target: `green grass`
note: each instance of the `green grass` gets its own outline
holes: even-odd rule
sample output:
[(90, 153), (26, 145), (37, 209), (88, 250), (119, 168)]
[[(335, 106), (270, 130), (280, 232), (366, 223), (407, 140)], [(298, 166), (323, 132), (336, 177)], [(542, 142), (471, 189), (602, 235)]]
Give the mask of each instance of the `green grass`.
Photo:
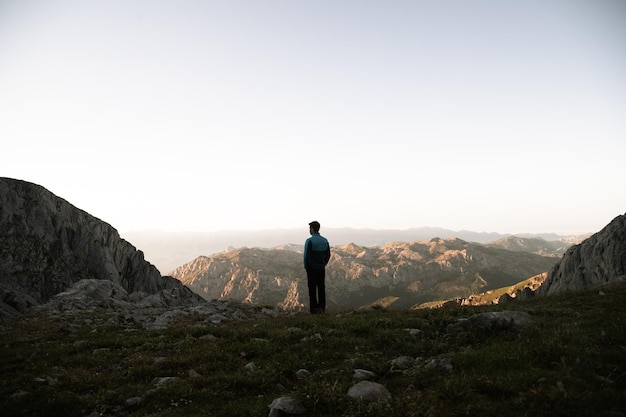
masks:
[[(86, 416), (94, 412), (104, 416), (263, 416), (268, 414), (268, 404), (276, 397), (288, 394), (300, 400), (312, 416), (615, 416), (626, 409), (626, 285), (617, 285), (597, 290), (499, 306), (464, 307), (435, 310), (389, 311), (381, 309), (338, 315), (298, 315), (230, 323), (218, 326), (199, 325), (191, 317), (166, 330), (130, 330), (105, 324), (107, 311), (74, 318), (32, 317), (6, 324), (0, 344), (0, 411), (5, 416)], [(535, 324), (521, 332), (479, 332), (457, 335), (446, 335), (446, 326), (461, 317), (505, 309), (527, 310)], [(364, 404), (348, 400), (345, 393), (353, 385), (352, 372), (357, 367), (376, 372), (375, 380), (391, 391), (392, 399), (387, 403)], [(423, 357), (417, 366), (404, 371), (394, 370), (388, 362), (399, 356)], [(453, 366), (452, 372), (428, 370), (422, 365), (432, 358), (447, 358)], [(157, 386), (152, 381), (159, 377), (179, 377), (176, 381)], [(309, 379), (299, 380), (295, 374), (302, 367), (313, 373)], [(126, 405), (127, 398), (143, 397), (143, 403), (133, 406)], [(422, 329), (419, 339), (405, 331), (406, 327)], [(213, 334), (217, 340), (200, 340), (205, 334)], [(257, 366), (252, 372), (244, 367), (251, 361)], [(192, 378), (188, 372), (193, 369), (201, 376)], [(29, 392), (23, 396), (13, 395), (21, 391)]]

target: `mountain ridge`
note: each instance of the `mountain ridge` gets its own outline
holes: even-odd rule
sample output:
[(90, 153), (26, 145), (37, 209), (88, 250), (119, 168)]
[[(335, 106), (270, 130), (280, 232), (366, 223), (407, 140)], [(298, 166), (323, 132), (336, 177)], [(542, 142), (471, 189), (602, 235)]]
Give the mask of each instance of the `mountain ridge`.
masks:
[[(272, 248), (283, 245), (301, 246), (308, 235), (308, 229), (286, 229), (247, 231), (189, 232), (136, 231), (127, 232), (123, 234), (126, 239), (141, 247), (147, 259), (158, 267), (161, 272), (168, 273), (200, 256), (209, 256), (244, 247)], [(457, 231), (436, 227), (423, 227), (404, 230), (386, 229), (323, 228), (321, 233), (329, 239), (332, 247), (352, 243), (362, 246), (379, 246), (394, 242), (408, 242), (441, 238), (459, 238), (469, 242), (488, 243), (511, 236), (549, 241), (564, 242), (568, 245), (578, 243), (592, 234), (572, 235), (559, 235), (551, 233), (514, 235), (491, 232), (476, 232), (465, 230)]]
[[(558, 258), (488, 247), (456, 238), (435, 238), (428, 241), (395, 242), (377, 247), (360, 246), (353, 243), (333, 247), (331, 259), (327, 267), (326, 283), (328, 307), (336, 309), (356, 308), (386, 297), (395, 297), (394, 308), (408, 307), (435, 299), (465, 296), (485, 290), (511, 285), (547, 270), (557, 262)], [(292, 250), (249, 248), (240, 248), (228, 252), (200, 257), (172, 271), (172, 275), (206, 299), (215, 299), (274, 306), (285, 309), (300, 309), (309, 302), (301, 253)]]

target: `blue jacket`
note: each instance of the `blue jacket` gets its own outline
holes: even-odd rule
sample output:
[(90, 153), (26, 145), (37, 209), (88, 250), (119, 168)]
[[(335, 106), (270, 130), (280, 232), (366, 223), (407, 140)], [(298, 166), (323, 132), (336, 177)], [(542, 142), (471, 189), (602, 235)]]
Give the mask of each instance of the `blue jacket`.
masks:
[(318, 233), (314, 233), (311, 237), (306, 240), (304, 246), (304, 252), (303, 257), (305, 269), (324, 269), (330, 258), (330, 247), (327, 239), (322, 236)]

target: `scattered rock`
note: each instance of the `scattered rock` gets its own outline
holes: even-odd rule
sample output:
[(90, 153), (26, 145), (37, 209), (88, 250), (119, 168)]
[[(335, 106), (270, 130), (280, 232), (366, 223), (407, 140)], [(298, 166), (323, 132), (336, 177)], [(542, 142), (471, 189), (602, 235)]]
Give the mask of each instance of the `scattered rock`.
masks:
[(503, 311), (501, 312), (488, 312), (475, 315), (468, 318), (463, 318), (447, 326), (446, 331), (449, 334), (456, 334), (478, 330), (491, 330), (495, 331), (520, 330), (532, 323), (532, 319), (528, 313), (520, 311)]
[(248, 371), (249, 372), (253, 372), (257, 370), (258, 369), (256, 364), (253, 362), (249, 362), (244, 366), (244, 370)]
[(371, 371), (363, 369), (354, 369), (353, 372), (353, 379), (360, 381), (372, 379), (376, 377), (375, 373)]
[(270, 411), (268, 417), (278, 417), (290, 415), (302, 415), (306, 413), (306, 408), (297, 400), (292, 397), (286, 396), (274, 399), (269, 405)]
[(125, 402), (125, 405), (128, 407), (136, 407), (142, 404), (143, 402), (143, 398), (141, 397), (130, 397), (132, 398), (128, 398)]
[(31, 394), (30, 393), (30, 392), (22, 390), (19, 390), (15, 392), (10, 396), (11, 399), (16, 400), (24, 397)]
[(173, 382), (175, 382), (179, 380), (179, 378), (177, 377), (157, 377), (152, 380), (152, 384), (155, 385), (159, 386)]
[(311, 372), (305, 369), (299, 369), (295, 374), (297, 379), (300, 380), (304, 380), (310, 377), (311, 376)]
[(200, 378), (203, 376), (193, 369), (192, 369), (188, 371), (188, 376), (191, 378)]
[(412, 336), (414, 336), (417, 338), (421, 337), (422, 333), (423, 332), (419, 329), (411, 328), (405, 328), (404, 330)]
[(347, 395), (350, 399), (361, 401), (366, 403), (384, 401), (391, 399), (391, 395), (387, 389), (381, 384), (369, 381), (362, 381), (354, 385), (348, 390)]
[(401, 356), (399, 357), (394, 359), (390, 361), (391, 365), (392, 365), (392, 369), (396, 369), (405, 370), (413, 367), (416, 363), (416, 359), (412, 357), (406, 356)]
[(445, 358), (434, 358), (427, 362), (423, 369), (431, 371), (442, 371), (448, 373), (453, 371), (453, 367), (449, 359)]

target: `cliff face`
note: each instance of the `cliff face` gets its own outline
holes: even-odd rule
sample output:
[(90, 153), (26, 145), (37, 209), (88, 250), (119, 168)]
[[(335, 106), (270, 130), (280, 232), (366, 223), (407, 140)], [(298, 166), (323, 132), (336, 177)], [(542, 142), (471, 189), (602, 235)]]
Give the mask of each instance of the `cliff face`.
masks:
[(550, 271), (547, 279), (536, 292), (537, 296), (542, 296), (579, 290), (617, 281), (626, 281), (626, 214), (617, 217), (599, 232), (593, 235), (579, 244), (569, 248), (561, 260)]
[[(333, 247), (331, 259), (327, 267), (326, 284), (328, 306), (343, 309), (360, 307), (391, 296), (394, 308), (406, 308), (422, 302), (463, 296), (516, 283), (549, 269), (558, 260), (531, 254), (490, 248), (456, 239), (433, 239), (429, 241), (389, 244), (379, 247), (365, 247), (352, 244)], [(268, 304), (293, 309), (308, 305), (308, 292), (301, 254), (288, 250), (239, 249), (209, 257), (201, 257), (171, 272), (174, 276), (207, 299), (219, 299), (258, 304)]]
[(121, 238), (116, 230), (108, 224), (75, 207), (40, 186), (22, 181), (0, 177), (0, 292), (2, 296), (1, 311), (8, 313), (25, 311), (28, 307), (44, 303), (57, 294), (66, 290), (73, 284), (84, 279), (108, 280), (120, 285), (130, 294), (155, 294), (161, 291), (177, 291), (180, 303), (197, 303), (199, 298), (172, 277), (161, 277), (160, 272), (152, 265), (144, 260), (143, 253)]

